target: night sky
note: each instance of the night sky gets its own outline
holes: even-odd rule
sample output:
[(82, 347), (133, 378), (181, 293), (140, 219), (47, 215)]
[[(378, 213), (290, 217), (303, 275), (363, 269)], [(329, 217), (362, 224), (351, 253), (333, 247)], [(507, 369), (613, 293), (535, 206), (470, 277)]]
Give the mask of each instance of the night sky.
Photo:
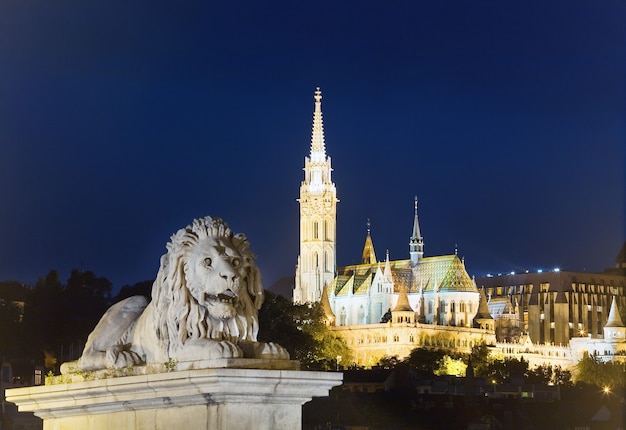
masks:
[(623, 0), (581, 1), (268, 1), (53, 1), (5, 0), (0, 3), (0, 279), (31, 283), (54, 268), (66, 280), (72, 268), (83, 268), (110, 279), (116, 288), (155, 277), (169, 235), (199, 216), (218, 216), (249, 237), (267, 286), (282, 276), (293, 275), (299, 249), (298, 196), (305, 156), (309, 153), (315, 87), (321, 86), (327, 154), (331, 155), (338, 194), (338, 265), (359, 262), (368, 218), (379, 261), (388, 249), (392, 259), (407, 259), (413, 216), (413, 197), (417, 195), (426, 256), (454, 253), (456, 244), (470, 275), (551, 268), (598, 271), (611, 266), (625, 238), (626, 128), (626, 4)]

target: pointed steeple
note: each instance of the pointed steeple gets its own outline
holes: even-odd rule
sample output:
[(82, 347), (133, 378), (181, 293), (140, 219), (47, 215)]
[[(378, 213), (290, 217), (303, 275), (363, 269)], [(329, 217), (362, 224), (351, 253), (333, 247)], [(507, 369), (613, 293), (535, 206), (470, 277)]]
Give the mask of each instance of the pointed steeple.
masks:
[(618, 310), (616, 301), (616, 297), (614, 295), (607, 322), (603, 327), (624, 327), (621, 317)]
[(293, 302), (298, 303), (315, 302), (320, 300), (323, 286), (331, 283), (335, 276), (336, 266), (336, 206), (338, 202), (336, 188), (331, 178), (332, 173), (331, 158), (326, 155), (321, 106), (322, 94), (318, 87), (313, 95), (315, 103), (311, 138), (310, 153), (304, 160), (304, 178), (300, 186), (300, 196), (298, 200), (300, 207), (300, 253), (296, 270), (296, 283), (293, 293)]
[(389, 283), (393, 282), (393, 280), (390, 262), (389, 257), (389, 252), (387, 249), (386, 255), (386, 259), (383, 274), (383, 278), (385, 282), (389, 282)]
[(495, 322), (489, 311), (487, 299), (485, 294), (484, 287), (480, 291), (480, 295), (478, 309), (477, 313), (473, 319), (475, 328), (488, 329), (493, 330)]
[(321, 300), (320, 300), (322, 308), (326, 317), (326, 321), (328, 325), (334, 325), (335, 320), (335, 316), (332, 309), (328, 296), (328, 289), (326, 285), (325, 285), (322, 292), (321, 296)]
[(362, 255), (362, 261), (361, 259), (362, 264), (374, 264), (377, 262), (374, 249), (373, 244), (370, 233), (370, 222), (368, 218), (367, 225), (367, 235)]
[(401, 283), (399, 290), (399, 294), (397, 303), (392, 312), (415, 312), (410, 305), (405, 285)]
[(326, 161), (325, 145), (321, 104), (322, 96), (320, 88), (317, 87), (314, 95), (315, 105), (313, 119), (311, 142), (311, 154), (310, 158), (313, 163)]
[(420, 232), (418, 217), (418, 201), (417, 196), (415, 196), (414, 203), (414, 218), (413, 229), (409, 244), (410, 252), (410, 257), (412, 266), (416, 266), (423, 257), (423, 239)]

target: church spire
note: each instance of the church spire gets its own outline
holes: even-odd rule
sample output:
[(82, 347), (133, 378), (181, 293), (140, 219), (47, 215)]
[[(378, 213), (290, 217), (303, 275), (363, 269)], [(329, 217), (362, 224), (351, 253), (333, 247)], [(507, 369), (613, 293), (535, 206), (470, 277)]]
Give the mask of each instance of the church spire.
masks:
[(617, 307), (616, 298), (614, 295), (608, 317), (607, 322), (604, 327), (624, 327), (622, 320)]
[(323, 287), (330, 284), (335, 277), (336, 261), (336, 205), (339, 201), (336, 194), (336, 188), (331, 178), (332, 170), (330, 157), (326, 155), (321, 107), (322, 94), (319, 86), (314, 93), (315, 104), (309, 156), (305, 157), (304, 170), (304, 178), (300, 186), (300, 196), (298, 200), (300, 207), (300, 253), (296, 270), (295, 284), (293, 292), (293, 302), (298, 303), (315, 302), (320, 301)]
[(418, 217), (418, 201), (417, 196), (415, 196), (414, 203), (414, 218), (413, 231), (411, 236), (409, 245), (410, 251), (410, 257), (412, 266), (416, 266), (419, 261), (423, 258), (423, 239), (420, 232)]
[(374, 264), (377, 262), (376, 258), (373, 244), (370, 233), (370, 222), (368, 218), (367, 223), (367, 235), (362, 255), (362, 264)]
[(322, 96), (320, 88), (317, 87), (314, 95), (315, 105), (313, 119), (311, 142), (311, 152), (310, 157), (312, 162), (324, 162), (326, 159), (325, 145), (321, 104)]

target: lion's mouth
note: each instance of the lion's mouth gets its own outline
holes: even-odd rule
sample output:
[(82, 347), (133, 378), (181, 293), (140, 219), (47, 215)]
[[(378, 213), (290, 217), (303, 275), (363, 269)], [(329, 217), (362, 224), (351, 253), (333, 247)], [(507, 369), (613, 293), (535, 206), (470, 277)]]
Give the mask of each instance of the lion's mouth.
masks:
[(208, 302), (232, 303), (236, 301), (237, 297), (236, 293), (229, 289), (228, 289), (216, 295), (210, 294), (205, 293), (205, 300)]

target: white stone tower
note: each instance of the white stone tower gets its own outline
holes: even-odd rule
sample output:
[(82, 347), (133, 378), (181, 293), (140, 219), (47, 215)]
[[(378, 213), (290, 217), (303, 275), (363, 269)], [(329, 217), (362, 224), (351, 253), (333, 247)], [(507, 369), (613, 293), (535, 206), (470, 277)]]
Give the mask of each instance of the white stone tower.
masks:
[(310, 157), (305, 157), (304, 178), (301, 184), (299, 201), (300, 205), (300, 253), (298, 259), (293, 296), (294, 303), (319, 302), (324, 287), (330, 284), (335, 277), (336, 259), (336, 205), (338, 201), (336, 194), (336, 188), (331, 179), (331, 158), (326, 156), (321, 106), (322, 95), (319, 86), (314, 94), (315, 106), (311, 140)]
[(410, 238), (409, 247), (411, 263), (414, 268), (423, 257), (424, 251), (424, 245), (422, 236), (421, 236), (418, 219), (418, 201), (417, 196), (415, 196), (414, 203), (414, 219), (413, 230), (412, 234)]

